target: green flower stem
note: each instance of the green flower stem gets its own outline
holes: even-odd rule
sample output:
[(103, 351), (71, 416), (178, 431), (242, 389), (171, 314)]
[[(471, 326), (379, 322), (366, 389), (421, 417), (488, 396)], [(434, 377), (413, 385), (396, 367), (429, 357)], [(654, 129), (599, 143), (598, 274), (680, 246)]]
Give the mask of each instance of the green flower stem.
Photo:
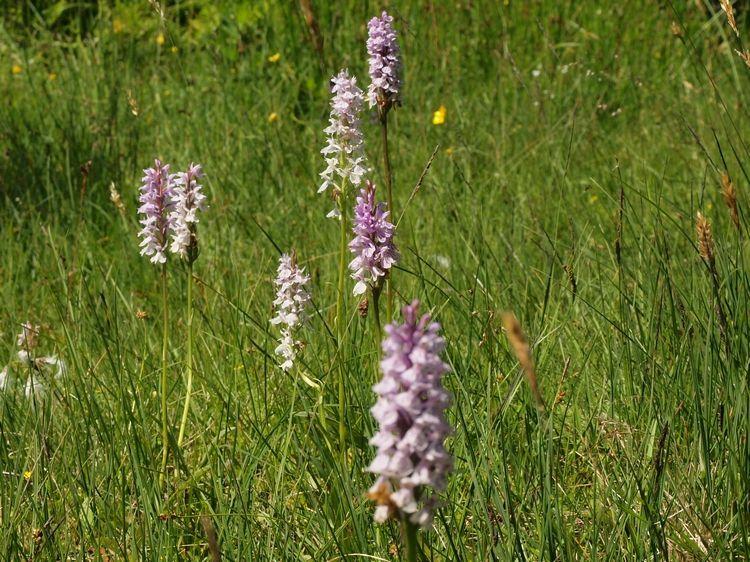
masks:
[(161, 469), (159, 481), (161, 486), (163, 484), (166, 473), (168, 450), (168, 438), (167, 401), (167, 369), (168, 347), (168, 299), (167, 276), (167, 264), (163, 263), (161, 275), (162, 293), (163, 329), (162, 354), (161, 387), (161, 407), (162, 429), (162, 456)]
[[(392, 188), (392, 173), (388, 147), (388, 121), (387, 112), (384, 112), (381, 117), (381, 136), (383, 148), (383, 156), (387, 195), (387, 199), (388, 209), (391, 214), (391, 219), (393, 222), (395, 215), (395, 210), (393, 205)], [(392, 320), (393, 310), (393, 289), (390, 274), (386, 279), (385, 283), (386, 295), (386, 320), (389, 324)]]
[(345, 321), (345, 283), (347, 268), (346, 262), (347, 252), (347, 217), (346, 194), (346, 185), (343, 181), (338, 202), (340, 214), (340, 227), (339, 270), (336, 315), (336, 328), (338, 351), (337, 349), (340, 372), (338, 386), (339, 437), (342, 459), (346, 461), (346, 447), (345, 443), (346, 437), (345, 410), (345, 380), (346, 374), (344, 344), (346, 326)]
[(178, 441), (178, 447), (182, 446), (183, 439), (187, 421), (191, 397), (193, 368), (192, 364), (193, 332), (192, 328), (193, 318), (192, 288), (193, 284), (193, 262), (189, 260), (188, 267), (187, 292), (187, 361), (186, 370), (187, 376), (185, 401), (179, 430)]
[(405, 554), (405, 560), (408, 562), (418, 562), (418, 549), (417, 526), (406, 519), (402, 519), (402, 527), (403, 543)]
[(373, 319), (375, 326), (376, 350), (378, 350), (382, 339), (382, 326), (380, 316), (379, 303), (381, 291), (379, 286), (378, 288), (371, 291), (372, 297), (372, 305)]

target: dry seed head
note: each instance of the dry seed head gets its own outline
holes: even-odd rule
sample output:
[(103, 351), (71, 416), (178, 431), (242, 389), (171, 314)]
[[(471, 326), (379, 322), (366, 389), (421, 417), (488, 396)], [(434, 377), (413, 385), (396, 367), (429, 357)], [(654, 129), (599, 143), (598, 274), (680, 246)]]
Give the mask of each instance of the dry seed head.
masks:
[(137, 102), (133, 96), (131, 90), (127, 90), (126, 95), (127, 93), (127, 99), (130, 110), (133, 116), (137, 117), (139, 115), (139, 111), (138, 107)]
[(219, 546), (215, 527), (211, 519), (204, 515), (201, 519), (201, 523), (205, 532), (208, 544), (208, 548), (212, 562), (221, 562), (221, 552)]
[(722, 194), (725, 202), (730, 212), (730, 216), (735, 228), (739, 230), (740, 226), (736, 190), (727, 172), (724, 172), (721, 177), (722, 187)]
[(305, 21), (307, 25), (314, 47), (319, 56), (322, 56), (323, 50), (323, 39), (319, 25), (316, 19), (313, 5), (311, 0), (301, 0), (300, 3)]
[(367, 499), (374, 501), (377, 506), (387, 506), (387, 519), (394, 518), (398, 513), (398, 506), (392, 501), (392, 492), (389, 485), (387, 483), (383, 482), (366, 493)]
[(531, 353), (530, 347), (519, 322), (516, 317), (512, 312), (507, 311), (502, 314), (502, 322), (505, 329), (508, 340), (522, 368), (525, 375), (538, 410), (542, 411), (545, 409), (544, 402), (539, 389)]
[(737, 36), (739, 37), (739, 32), (735, 20), (733, 8), (730, 0), (720, 0), (721, 8), (725, 13), (727, 17), (728, 22), (730, 26)]
[(710, 265), (714, 263), (714, 243), (712, 235), (711, 226), (707, 219), (699, 212), (697, 212), (696, 219), (696, 232), (699, 244), (699, 252), (701, 257)]
[(120, 194), (118, 191), (114, 182), (111, 182), (110, 187), (110, 199), (117, 209), (122, 215), (126, 214), (125, 207)]
[(569, 264), (564, 264), (563, 269), (567, 275), (568, 279), (570, 285), (573, 298), (575, 298), (577, 294), (577, 281), (573, 267)]
[(364, 318), (367, 316), (369, 307), (369, 302), (367, 298), (364, 298), (359, 302), (358, 307), (358, 313), (360, 317)]
[(750, 69), (750, 50), (746, 49), (744, 52), (738, 51), (740, 50), (735, 50), (735, 51)]

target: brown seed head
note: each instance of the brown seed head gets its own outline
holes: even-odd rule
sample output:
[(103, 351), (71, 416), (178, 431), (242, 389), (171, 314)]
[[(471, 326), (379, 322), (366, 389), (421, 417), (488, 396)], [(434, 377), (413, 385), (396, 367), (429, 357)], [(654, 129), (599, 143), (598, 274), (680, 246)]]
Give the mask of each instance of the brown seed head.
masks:
[(502, 315), (502, 322), (505, 329), (508, 340), (520, 364), (525, 375), (538, 410), (542, 411), (545, 409), (544, 402), (539, 389), (535, 372), (534, 365), (531, 354), (531, 350), (520, 324), (514, 314), (506, 311)]
[(358, 313), (360, 317), (364, 318), (368, 315), (369, 302), (367, 298), (364, 298), (359, 302), (358, 307)]
[(564, 264), (563, 269), (567, 275), (568, 279), (570, 285), (573, 298), (575, 299), (577, 292), (577, 281), (576, 277), (575, 272), (570, 264)]
[(398, 506), (393, 501), (391, 497), (391, 490), (388, 484), (384, 482), (366, 493), (366, 497), (374, 502), (379, 506), (388, 506), (388, 519), (395, 517), (398, 512)]
[(126, 212), (125, 207), (120, 194), (118, 191), (114, 182), (110, 182), (110, 198), (112, 202), (120, 214), (124, 215)]
[(745, 51), (740, 51), (735, 49), (735, 51), (745, 63), (747, 65), (746, 66), (750, 67), (750, 51), (746, 49)]
[(137, 117), (139, 114), (139, 110), (138, 105), (136, 100), (133, 96), (131, 90), (127, 90), (126, 95), (127, 93), (127, 99), (130, 110), (133, 116)]
[(707, 219), (699, 212), (697, 212), (696, 219), (696, 232), (699, 245), (699, 254), (711, 267), (714, 262), (714, 243), (712, 235), (711, 226)]
[(727, 17), (728, 22), (730, 26), (737, 36), (739, 37), (739, 33), (736, 22), (732, 5), (730, 0), (720, 0), (720, 4), (722, 9), (725, 13)]
[(208, 516), (203, 516), (201, 519), (201, 523), (205, 532), (208, 544), (208, 548), (212, 562), (221, 562), (221, 552), (219, 546), (215, 527), (212, 520)]

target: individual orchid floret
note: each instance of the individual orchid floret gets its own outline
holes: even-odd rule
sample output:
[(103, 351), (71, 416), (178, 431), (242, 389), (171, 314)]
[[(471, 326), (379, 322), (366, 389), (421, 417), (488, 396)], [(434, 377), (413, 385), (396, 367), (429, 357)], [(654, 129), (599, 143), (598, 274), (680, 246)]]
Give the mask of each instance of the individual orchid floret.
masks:
[(306, 309), (311, 298), (306, 288), (310, 278), (296, 262), (296, 257), (283, 254), (280, 258), (275, 283), (277, 290), (277, 295), (273, 303), (276, 315), (270, 320), (271, 324), (280, 326), (281, 334), (280, 342), (274, 352), (284, 360), (280, 366), (284, 371), (288, 371), (292, 368), (296, 355), (301, 343), (295, 340), (294, 335), (298, 328), (306, 322), (307, 318)]
[(27, 377), (23, 389), (27, 397), (44, 395), (49, 387), (53, 385), (55, 380), (60, 379), (66, 372), (66, 367), (64, 362), (56, 356), (37, 356), (40, 327), (25, 321), (22, 325), (22, 329), (17, 338), (16, 343), (18, 347), (17, 355), (18, 361), (4, 367), (0, 373), (0, 390), (9, 390), (15, 381), (19, 380), (22, 375)]
[[(340, 191), (347, 181), (355, 186), (359, 185), (367, 171), (363, 135), (361, 130), (360, 115), (364, 103), (363, 92), (357, 85), (356, 77), (350, 76), (347, 70), (342, 70), (338, 75), (332, 78), (332, 98), (329, 125), (324, 131), (327, 136), (327, 144), (321, 151), (326, 163), (326, 168), (320, 175), (323, 181), (318, 190), (319, 193), (327, 190), (332, 185)], [(328, 216), (338, 216), (335, 212)]]
[(8, 366), (5, 366), (0, 372), (0, 391), (4, 391), (7, 389), (10, 378), (8, 372)]
[(371, 108), (377, 106), (383, 116), (392, 106), (400, 103), (401, 81), (401, 68), (400, 51), (396, 33), (392, 26), (393, 18), (384, 11), (380, 18), (374, 17), (368, 23), (367, 51), (369, 56), (369, 73), (371, 82), (368, 88), (368, 101)]
[(51, 388), (55, 380), (59, 380), (66, 372), (66, 365), (62, 360), (54, 356), (37, 357), (33, 361), (33, 370), (30, 371), (29, 376), (24, 386), (24, 392), (27, 398), (31, 398), (32, 395), (39, 397), (44, 396), (49, 388)]
[(141, 194), (139, 198), (141, 205), (137, 211), (144, 216), (139, 220), (143, 227), (139, 234), (142, 239), (140, 246), (142, 255), (149, 256), (151, 262), (157, 264), (166, 262), (166, 255), (168, 240), (171, 230), (171, 218), (173, 189), (168, 164), (164, 165), (156, 158), (154, 167), (145, 169), (140, 190)]
[(395, 228), (393, 224), (388, 220), (390, 212), (386, 210), (385, 202), (377, 203), (375, 199), (375, 185), (368, 180), (357, 197), (354, 212), (354, 223), (353, 230), (355, 237), (349, 244), (350, 251), (356, 256), (349, 264), (352, 277), (356, 282), (354, 289), (354, 295), (364, 294), (369, 286), (375, 290), (379, 289), (384, 279), (394, 264), (399, 260), (400, 256), (393, 240)]
[(198, 221), (198, 211), (204, 211), (206, 207), (206, 196), (202, 192), (202, 186), (199, 181), (203, 174), (201, 165), (191, 163), (186, 172), (181, 172), (173, 176), (173, 209), (170, 215), (172, 233), (171, 252), (176, 254), (192, 263), (197, 257), (198, 245), (196, 235), (196, 228)]
[(385, 327), (386, 337), (382, 344), (383, 358), (381, 362), (382, 380), (372, 388), (379, 398), (370, 412), (380, 427), (369, 443), (377, 448), (376, 456), (367, 470), (379, 476), (367, 495), (377, 502), (375, 521), (381, 522), (394, 517), (424, 527), (429, 527), (437, 502), (437, 493), (445, 489), (447, 476), (452, 468), (452, 458), (444, 448), (444, 440), (451, 430), (443, 415), (450, 402), (450, 396), (441, 384), (442, 376), (450, 370), (440, 357), (446, 344), (439, 334), (440, 324), (431, 321), (429, 315), (418, 316), (418, 300), (402, 309), (404, 324), (391, 323)]
[(43, 397), (46, 393), (46, 388), (42, 382), (37, 378), (29, 377), (24, 385), (24, 394), (28, 400), (34, 397)]

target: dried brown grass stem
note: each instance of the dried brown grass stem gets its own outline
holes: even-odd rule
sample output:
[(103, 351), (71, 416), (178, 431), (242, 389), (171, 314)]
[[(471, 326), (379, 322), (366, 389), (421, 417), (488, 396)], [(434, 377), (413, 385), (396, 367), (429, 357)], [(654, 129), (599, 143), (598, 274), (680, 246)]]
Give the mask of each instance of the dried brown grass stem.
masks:
[(540, 391), (531, 354), (531, 349), (519, 322), (516, 317), (512, 312), (504, 312), (502, 316), (502, 320), (508, 340), (521, 366), (533, 397), (538, 411), (543, 412), (546, 410), (544, 401)]

